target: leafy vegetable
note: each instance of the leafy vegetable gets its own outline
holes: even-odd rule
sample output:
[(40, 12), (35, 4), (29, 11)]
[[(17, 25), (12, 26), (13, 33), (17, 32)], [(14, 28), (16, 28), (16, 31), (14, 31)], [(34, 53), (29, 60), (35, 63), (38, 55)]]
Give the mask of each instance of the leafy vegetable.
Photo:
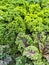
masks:
[[(49, 65), (49, 0), (0, 0), (0, 65)], [(7, 44), (9, 47), (10, 48), (7, 48)]]

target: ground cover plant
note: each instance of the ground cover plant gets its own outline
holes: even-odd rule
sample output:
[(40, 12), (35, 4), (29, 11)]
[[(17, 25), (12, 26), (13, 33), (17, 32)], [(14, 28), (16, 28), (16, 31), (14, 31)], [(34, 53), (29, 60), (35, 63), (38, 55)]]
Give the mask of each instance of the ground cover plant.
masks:
[(0, 0), (0, 65), (49, 65), (49, 0)]

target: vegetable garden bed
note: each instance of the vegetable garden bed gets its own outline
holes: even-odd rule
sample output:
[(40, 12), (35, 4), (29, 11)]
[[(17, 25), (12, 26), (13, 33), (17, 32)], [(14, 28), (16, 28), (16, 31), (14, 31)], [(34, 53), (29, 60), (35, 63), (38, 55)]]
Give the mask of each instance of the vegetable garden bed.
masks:
[(0, 65), (49, 65), (49, 0), (0, 0)]

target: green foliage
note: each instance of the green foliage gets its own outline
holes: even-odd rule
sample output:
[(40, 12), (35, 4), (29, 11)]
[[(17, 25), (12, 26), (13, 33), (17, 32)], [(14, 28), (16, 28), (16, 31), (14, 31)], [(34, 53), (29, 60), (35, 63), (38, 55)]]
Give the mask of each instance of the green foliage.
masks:
[(0, 24), (0, 44), (3, 44), (4, 42), (3, 36), (4, 36), (6, 29), (6, 25), (4, 24)]
[(30, 36), (25, 34), (26, 33), (19, 33), (17, 37), (15, 42), (18, 47), (18, 50), (22, 53), (24, 51), (25, 47), (30, 46), (28, 45), (33, 45), (33, 42)]
[(30, 16), (30, 13), (28, 17), (27, 15), (25, 19), (26, 23), (26, 24), (28, 28), (30, 31), (31, 32), (35, 31), (36, 32), (41, 32), (45, 29), (43, 29), (44, 25), (42, 23), (43, 21), (41, 17), (39, 17), (35, 14), (36, 15), (31, 14)]
[(9, 29), (9, 33), (11, 31), (12, 32), (19, 33), (20, 32), (24, 32), (25, 30), (25, 25), (22, 18), (20, 17), (16, 17), (14, 21), (13, 21), (7, 25), (7, 29)]
[(41, 1), (39, 0), (28, 0), (29, 3), (39, 3)]
[(40, 65), (45, 64), (40, 60), (36, 61), (35, 60), (34, 65)]
[[(20, 56), (16, 58), (16, 65), (33, 65), (33, 63), (31, 62), (32, 61), (27, 58), (22, 56)], [(28, 60), (28, 61), (27, 62), (27, 60)]]
[[(3, 45), (5, 46), (1, 45), (0, 46), (0, 65), (5, 65), (9, 64), (10, 61), (12, 61), (12, 59), (10, 55), (9, 54), (10, 50), (8, 45)], [(6, 50), (5, 51), (5, 49), (6, 49)]]
[(29, 12), (33, 14), (35, 13), (35, 14), (39, 12), (41, 10), (41, 6), (40, 8), (39, 4), (30, 4), (29, 7)]
[[(11, 50), (9, 53), (13, 60), (13, 61), (9, 63), (11, 64), (7, 64), (7, 63), (4, 65), (48, 65), (48, 60), (47, 62), (46, 58), (43, 57), (40, 51), (39, 47), (39, 43), (41, 43), (41, 45), (43, 44), (44, 46), (46, 42), (48, 45), (49, 41), (49, 0), (0, 0), (0, 45), (4, 45), (2, 46), (7, 45), (9, 45), (9, 49)], [(1, 63), (4, 61), (2, 60), (1, 59), (4, 55), (5, 54), (1, 55), (3, 50), (1, 50), (2, 47), (0, 46), (0, 63)], [(8, 56), (9, 58), (9, 55), (5, 53), (6, 57), (7, 55), (6, 59), (9, 59)], [(48, 49), (47, 47), (46, 49)], [(3, 62), (5, 63), (5, 61)]]
[(40, 60), (41, 59), (41, 55), (39, 53), (38, 49), (34, 46), (29, 46), (26, 48), (25, 49), (23, 53), (23, 56), (25, 56), (31, 59), (32, 60)]

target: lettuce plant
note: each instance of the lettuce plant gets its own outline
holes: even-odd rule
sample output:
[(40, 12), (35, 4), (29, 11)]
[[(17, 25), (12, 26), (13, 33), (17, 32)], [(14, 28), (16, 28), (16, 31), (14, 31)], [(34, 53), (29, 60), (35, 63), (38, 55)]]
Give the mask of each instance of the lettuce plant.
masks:
[[(0, 64), (3, 65), (3, 61), (4, 63), (4, 65), (49, 65), (49, 0), (0, 0), (0, 45), (4, 45), (2, 46), (0, 46)], [(5, 45), (9, 45), (10, 52), (6, 53), (6, 49), (8, 52), (7, 48), (3, 47), (5, 48), (2, 47)], [(11, 62), (11, 58), (12, 56), (12, 60)], [(4, 59), (4, 60), (2, 59), (3, 57)], [(2, 52), (5, 51), (4, 53)], [(45, 50), (46, 48), (46, 52)]]
[(41, 59), (41, 55), (39, 53), (38, 49), (34, 46), (29, 46), (26, 48), (25, 49), (23, 53), (23, 56), (25, 56), (31, 59), (32, 60), (37, 60)]
[(27, 48), (29, 45), (33, 45), (33, 42), (30, 36), (25, 34), (26, 33), (19, 33), (17, 37), (15, 42), (18, 47), (18, 50), (22, 53), (26, 46)]
[[(9, 50), (10, 52), (9, 47), (8, 45), (3, 45), (5, 46), (1, 45), (0, 46), (0, 65), (5, 65), (9, 64), (10, 61), (12, 61), (12, 59), (10, 55), (9, 54)], [(6, 49), (6, 50), (5, 51), (5, 49)]]

